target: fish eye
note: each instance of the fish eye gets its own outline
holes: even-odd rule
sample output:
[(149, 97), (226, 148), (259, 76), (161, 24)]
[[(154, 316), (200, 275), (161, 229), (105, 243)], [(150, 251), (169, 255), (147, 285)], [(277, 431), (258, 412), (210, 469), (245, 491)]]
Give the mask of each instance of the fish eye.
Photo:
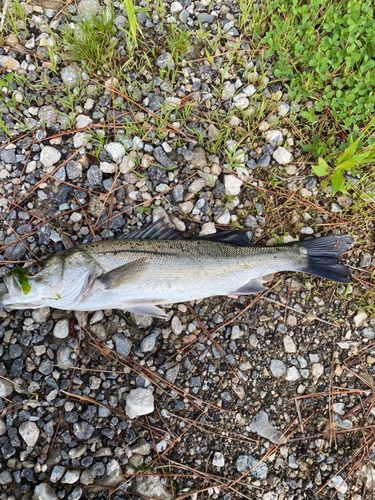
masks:
[(26, 272), (29, 276), (34, 276), (38, 274), (41, 271), (42, 267), (39, 263), (36, 263), (32, 265)]

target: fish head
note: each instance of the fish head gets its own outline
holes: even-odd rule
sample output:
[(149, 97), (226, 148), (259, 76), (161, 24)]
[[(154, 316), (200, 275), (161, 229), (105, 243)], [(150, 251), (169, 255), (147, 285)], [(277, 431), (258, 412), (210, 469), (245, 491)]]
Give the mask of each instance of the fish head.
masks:
[(4, 283), (8, 291), (0, 297), (0, 307), (5, 307), (9, 309), (34, 309), (49, 306), (59, 309), (72, 310), (92, 278), (100, 275), (101, 271), (95, 261), (88, 253), (78, 250), (70, 249), (48, 257), (43, 260), (30, 264), (23, 268), (19, 267), (12, 269), (8, 275), (4, 277)]

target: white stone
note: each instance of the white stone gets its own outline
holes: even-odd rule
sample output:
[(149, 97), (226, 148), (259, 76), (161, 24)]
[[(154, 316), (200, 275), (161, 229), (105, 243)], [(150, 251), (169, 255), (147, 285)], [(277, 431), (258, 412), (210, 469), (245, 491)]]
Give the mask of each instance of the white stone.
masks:
[(64, 476), (61, 480), (61, 483), (66, 484), (73, 484), (77, 482), (80, 476), (80, 471), (76, 470), (72, 469), (74, 470), (67, 470)]
[(50, 314), (50, 308), (47, 306), (46, 306), (39, 309), (36, 309), (32, 311), (32, 317), (36, 323), (42, 323), (46, 322), (47, 319)]
[(80, 115), (77, 116), (76, 121), (76, 127), (77, 129), (84, 128), (88, 126), (93, 123), (93, 120), (88, 116), (80, 114)]
[(6, 423), (5, 423), (4, 419), (0, 419), (0, 436), (3, 436), (7, 431)]
[(73, 144), (75, 149), (77, 149), (85, 145), (90, 142), (91, 138), (91, 135), (85, 132), (76, 132), (73, 137)]
[(159, 184), (158, 185), (155, 190), (159, 193), (164, 193), (168, 191), (169, 190), (169, 186), (167, 184), (161, 183)]
[(172, 500), (172, 495), (163, 484), (161, 480), (160, 476), (156, 475), (155, 476), (149, 475), (147, 476), (136, 476), (135, 481), (135, 493), (141, 496), (141, 498), (147, 497), (160, 500)]
[(166, 142), (164, 142), (161, 144), (163, 148), (166, 153), (171, 153), (172, 151), (172, 147)]
[(45, 146), (41, 152), (40, 156), (40, 160), (43, 165), (43, 166), (48, 167), (55, 165), (60, 159), (61, 157), (61, 153), (57, 149), (50, 146)]
[(220, 132), (218, 128), (213, 124), (210, 124), (208, 128), (208, 137), (210, 141), (213, 141), (219, 138), (220, 136)]
[(228, 81), (227, 81), (225, 82), (223, 87), (224, 87), (222, 95), (222, 100), (227, 100), (231, 99), (234, 95), (236, 90), (234, 85)]
[(249, 96), (253, 95), (256, 91), (255, 87), (253, 85), (249, 85), (243, 89), (243, 93), (247, 96)]
[(178, 231), (182, 232), (186, 231), (186, 227), (185, 223), (176, 217), (172, 217), (171, 220), (171, 221), (174, 226)]
[(115, 173), (116, 169), (116, 163), (102, 162), (100, 164), (100, 169), (103, 173), (107, 173), (110, 174)]
[(0, 55), (0, 66), (1, 68), (14, 71), (20, 68), (20, 66), (19, 62), (15, 59), (14, 58), (3, 55)]
[(92, 16), (96, 16), (100, 8), (100, 4), (99, 0), (81, 0), (78, 5), (78, 12), (79, 12), (81, 16), (89, 15)]
[(316, 363), (312, 364), (312, 370), (311, 368), (312, 376), (316, 379), (318, 379), (324, 372), (324, 366), (320, 363)]
[(142, 415), (151, 414), (154, 410), (154, 398), (152, 390), (143, 388), (138, 388), (130, 391), (129, 395), (127, 397), (125, 410), (128, 417), (132, 419)]
[(197, 193), (202, 190), (206, 183), (205, 179), (196, 179), (196, 180), (192, 182), (189, 186), (188, 191), (191, 193)]
[(280, 131), (278, 130), (269, 130), (265, 133), (265, 137), (268, 143), (272, 144), (274, 146), (279, 146), (283, 141), (283, 137)]
[(27, 446), (34, 447), (37, 442), (39, 437), (40, 431), (35, 422), (25, 421), (27, 422), (22, 422), (19, 427), (19, 433), (27, 445)]
[(184, 202), (180, 204), (179, 203), (179, 207), (183, 213), (187, 214), (191, 212), (194, 206), (194, 204), (190, 201), (186, 201), (188, 202)]
[(203, 224), (202, 228), (199, 234), (200, 237), (206, 236), (211, 234), (215, 234), (216, 233), (216, 229), (214, 223), (210, 222), (208, 223)]
[(348, 485), (347, 484), (341, 476), (337, 475), (330, 480), (329, 485), (337, 490), (343, 495), (345, 495), (348, 489)]
[(284, 346), (284, 348), (287, 353), (296, 353), (297, 351), (296, 345), (295, 344), (291, 337), (288, 335), (286, 335), (283, 340)]
[(225, 463), (225, 460), (223, 454), (220, 452), (215, 452), (215, 455), (214, 453), (212, 464), (217, 467), (223, 467)]
[(278, 108), (278, 110), (277, 111), (279, 116), (286, 116), (289, 112), (290, 108), (289, 105), (283, 104), (281, 104)]
[(353, 322), (356, 329), (357, 328), (361, 327), (366, 320), (367, 320), (368, 316), (365, 312), (361, 311), (353, 318)]
[(222, 224), (226, 225), (230, 223), (230, 215), (229, 211), (225, 210), (223, 214), (218, 217), (216, 221), (218, 224)]
[(61, 78), (64, 84), (75, 85), (77, 81), (78, 75), (77, 71), (71, 66), (67, 66), (62, 69), (60, 73)]
[(182, 11), (183, 9), (183, 7), (180, 2), (176, 1), (172, 3), (170, 9), (170, 13), (173, 15)]
[(242, 337), (243, 335), (243, 331), (236, 325), (232, 327), (231, 334), (231, 340), (235, 340)]
[(230, 125), (236, 127), (240, 125), (241, 123), (241, 121), (237, 116), (233, 115), (232, 116), (230, 120)]
[(63, 339), (64, 338), (68, 337), (69, 333), (69, 320), (67, 319), (60, 319), (56, 324), (53, 331), (53, 335), (57, 338)]
[(280, 164), (283, 165), (287, 164), (291, 162), (293, 158), (291, 153), (289, 153), (286, 149), (282, 147), (278, 147), (273, 154), (273, 158)]
[(0, 378), (0, 397), (3, 398), (7, 397), (12, 393), (14, 389), (14, 385), (10, 382), (9, 381), (2, 378)]
[(119, 163), (124, 159), (125, 153), (125, 149), (123, 145), (119, 143), (113, 142), (111, 142), (105, 146), (105, 149), (111, 157), (114, 162)]
[(123, 160), (120, 164), (119, 167), (119, 171), (123, 174), (125, 174), (132, 170), (135, 166), (135, 162), (133, 158), (130, 156), (125, 156)]
[(296, 367), (290, 367), (292, 368), (288, 368), (286, 373), (285, 375), (285, 379), (288, 381), (295, 381), (299, 379), (300, 378), (300, 374)]
[(234, 105), (235, 105), (236, 108), (245, 109), (250, 105), (250, 103), (249, 99), (245, 96), (241, 96), (240, 98), (236, 100)]
[(41, 483), (36, 486), (34, 491), (33, 500), (58, 500), (58, 498), (55, 492), (55, 491), (49, 484), (45, 483)]
[(172, 331), (177, 335), (181, 334), (183, 330), (182, 325), (178, 316), (174, 315), (172, 319), (171, 324)]
[(228, 195), (234, 196), (239, 194), (241, 190), (241, 187), (243, 183), (243, 181), (232, 175), (226, 175), (224, 178), (225, 193)]
[(258, 127), (259, 131), (264, 132), (268, 130), (270, 126), (268, 122), (264, 121), (263, 122), (262, 121)]

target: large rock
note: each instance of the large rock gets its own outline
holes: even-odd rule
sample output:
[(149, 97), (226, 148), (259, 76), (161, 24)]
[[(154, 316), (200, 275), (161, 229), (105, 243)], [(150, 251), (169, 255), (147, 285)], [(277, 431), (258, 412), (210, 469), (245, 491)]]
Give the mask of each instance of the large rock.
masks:
[(19, 432), (21, 436), (27, 445), (28, 446), (33, 447), (35, 446), (37, 442), (39, 437), (40, 431), (38, 427), (35, 422), (29, 421), (25, 421), (27, 422), (22, 422), (20, 426), (19, 427)]
[(234, 196), (239, 194), (243, 183), (242, 180), (241, 180), (236, 177), (232, 175), (226, 175), (224, 178), (225, 194), (228, 195), (232, 195)]
[(96, 16), (100, 8), (100, 5), (99, 0), (81, 0), (78, 5), (78, 11), (81, 16), (85, 16), (88, 15), (93, 17)]
[(172, 495), (162, 483), (159, 476), (137, 476), (135, 483), (135, 492), (142, 496), (160, 500), (172, 500)]
[(258, 435), (267, 439), (274, 443), (278, 442), (283, 434), (273, 427), (269, 422), (269, 417), (265, 411), (261, 410), (258, 414), (255, 415), (251, 423), (250, 427), (251, 431), (257, 433)]
[(126, 403), (125, 411), (129, 418), (135, 418), (139, 416), (149, 414), (154, 411), (154, 398), (152, 390), (147, 388), (138, 388), (130, 391), (129, 395), (127, 396)]
[(41, 483), (35, 487), (33, 498), (33, 500), (58, 500), (58, 498), (56, 494), (54, 489), (46, 483)]

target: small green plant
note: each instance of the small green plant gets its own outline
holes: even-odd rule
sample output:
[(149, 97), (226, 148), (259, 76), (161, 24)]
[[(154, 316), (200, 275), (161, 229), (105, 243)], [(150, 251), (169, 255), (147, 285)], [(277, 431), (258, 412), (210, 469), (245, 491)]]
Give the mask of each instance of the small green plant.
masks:
[(14, 34), (19, 38), (19, 25), (17, 21), (21, 21), (25, 32), (26, 36), (30, 36), (27, 27), (27, 18), (25, 10), (26, 4), (29, 2), (22, 3), (18, 0), (11, 0), (6, 11), (5, 20), (6, 18), (6, 31)]
[(156, 0), (155, 7), (162, 24), (163, 24), (164, 19), (165, 15), (165, 10), (164, 1), (162, 0)]
[(303, 151), (308, 152), (309, 152), (316, 157), (322, 156), (326, 154), (327, 149), (327, 145), (320, 140), (318, 136), (314, 136), (312, 140), (312, 144), (304, 145), (303, 147)]
[(10, 132), (8, 127), (7, 126), (4, 122), (2, 118), (0, 116), (0, 130), (6, 134), (9, 138), (12, 136)]
[(333, 172), (326, 161), (320, 157), (317, 164), (312, 167), (314, 173), (319, 177), (329, 177), (321, 182), (322, 187), (326, 187), (331, 181), (332, 189), (333, 196), (338, 192), (347, 193), (347, 183), (343, 174), (348, 171), (353, 175), (360, 173), (357, 169), (371, 164), (375, 164), (375, 142), (374, 138), (370, 139), (368, 146), (364, 147), (363, 140), (373, 128), (374, 120), (372, 120), (358, 139), (355, 133), (349, 135), (349, 142), (343, 152), (337, 158), (334, 162)]
[[(13, 79), (13, 75), (12, 73), (8, 73), (2, 78), (0, 78), (0, 102), (1, 102), (5, 99), (6, 95), (8, 92)], [(4, 87), (6, 90), (6, 92), (3, 91)]]
[(191, 42), (191, 35), (190, 33), (179, 28), (174, 24), (176, 23), (171, 23), (169, 26), (168, 32), (165, 33), (165, 41), (164, 45), (172, 54), (173, 60), (178, 64), (179, 60), (183, 58), (190, 46)]
[(65, 30), (61, 32), (59, 39), (66, 51), (69, 59), (81, 63), (89, 70), (109, 70), (112, 61), (115, 59), (115, 48), (117, 44), (116, 31), (114, 23), (114, 15), (113, 8), (108, 7), (99, 13), (94, 17), (90, 16), (84, 16), (79, 23), (73, 28), (68, 24)]
[(123, 31), (128, 35), (130, 34), (130, 36), (136, 48), (138, 47), (138, 42), (137, 38), (142, 32), (138, 22), (137, 15), (140, 12), (147, 12), (151, 9), (147, 8), (136, 8), (134, 4), (133, 0), (121, 0), (125, 8), (127, 15), (129, 28), (129, 32), (123, 28), (119, 28)]
[(244, 29), (248, 22), (250, 15), (254, 8), (252, 0), (239, 0), (239, 3), (238, 3), (240, 11), (238, 22), (241, 29)]

